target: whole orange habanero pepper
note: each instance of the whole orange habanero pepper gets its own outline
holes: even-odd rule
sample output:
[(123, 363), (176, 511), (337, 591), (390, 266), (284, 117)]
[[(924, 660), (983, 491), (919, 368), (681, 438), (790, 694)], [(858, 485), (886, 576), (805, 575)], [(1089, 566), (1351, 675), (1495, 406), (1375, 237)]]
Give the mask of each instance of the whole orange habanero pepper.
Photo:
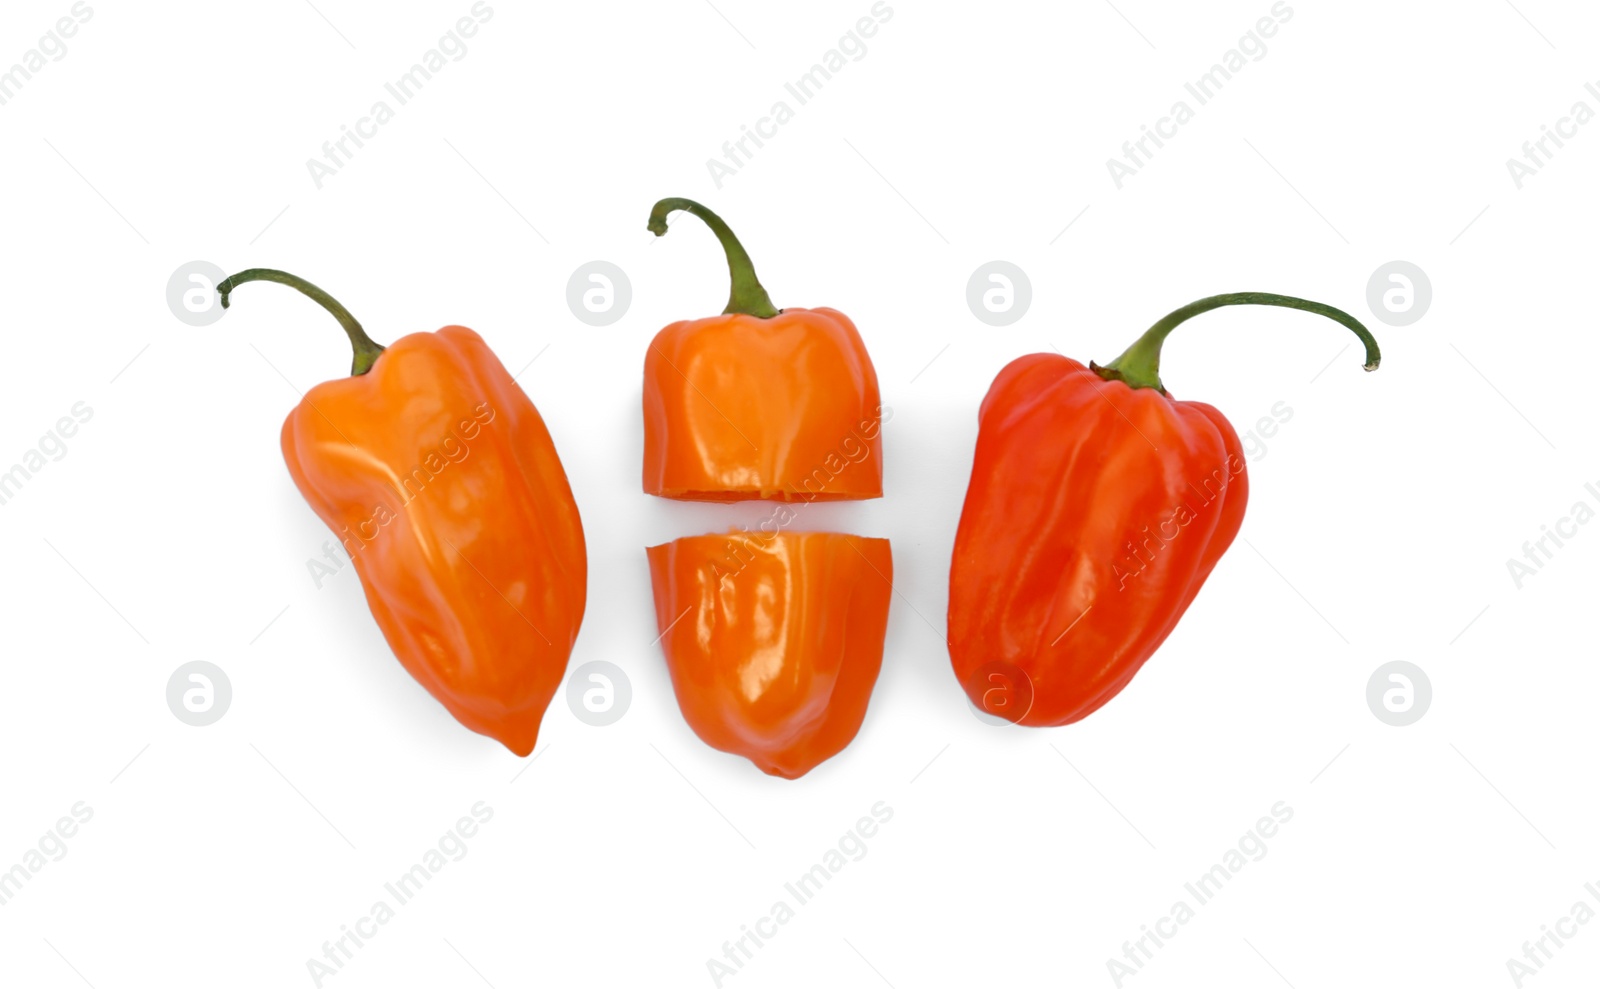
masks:
[(586, 551), (579, 514), (554, 444), (537, 410), (480, 336), (460, 325), (404, 336), (386, 348), (373, 342), (346, 309), (315, 285), (277, 270), (251, 268), (218, 284), (223, 307), (236, 286), (259, 279), (290, 285), (335, 315), (351, 340), (355, 354), (351, 377), (319, 384), (308, 391), (283, 424), (281, 443), (290, 474), (312, 509), (338, 535), (356, 567), (372, 613), (394, 653), (410, 674), (468, 728), (497, 739), (518, 756), (532, 752), (544, 711), (560, 684), (583, 616), (586, 596)]
[(860, 729), (881, 665), (892, 585), (889, 541), (828, 532), (787, 532), (808, 502), (879, 497), (882, 493), (881, 422), (884, 417), (874, 368), (852, 321), (833, 309), (775, 309), (757, 278), (751, 260), (725, 223), (707, 208), (686, 199), (665, 199), (654, 205), (648, 229), (662, 236), (668, 213), (683, 209), (705, 220), (724, 248), (733, 285), (723, 315), (668, 325), (651, 342), (644, 365), (644, 490), (667, 498), (725, 502), (760, 498), (785, 502), (758, 531), (690, 537), (648, 548), (660, 638), (680, 708), (694, 733), (714, 748), (745, 756), (767, 774), (798, 778), (848, 745)]
[(1085, 365), (1056, 354), (1032, 354), (1003, 367), (981, 405), (973, 471), (953, 549), (948, 614), (949, 649), (955, 674), (976, 707), (1006, 720), (1027, 726), (1058, 726), (1085, 718), (1120, 692), (1168, 636), (1240, 529), (1247, 499), (1247, 477), (1240, 439), (1225, 417), (1209, 404), (1172, 399), (1158, 376), (1161, 345), (1175, 326), (1198, 314), (1224, 306), (1251, 304), (1296, 308), (1332, 318), (1352, 330), (1365, 345), (1368, 372), (1380, 365), (1378, 344), (1361, 323), (1343, 311), (1314, 302), (1266, 293), (1233, 293), (1201, 299), (1162, 318), (1109, 366)]

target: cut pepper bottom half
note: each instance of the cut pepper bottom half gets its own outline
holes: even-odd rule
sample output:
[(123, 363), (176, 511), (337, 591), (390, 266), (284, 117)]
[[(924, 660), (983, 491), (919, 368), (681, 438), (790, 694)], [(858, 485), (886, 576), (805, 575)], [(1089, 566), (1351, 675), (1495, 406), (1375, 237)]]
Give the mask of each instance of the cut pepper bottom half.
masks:
[(711, 747), (746, 757), (767, 774), (794, 779), (841, 751), (858, 733), (881, 666), (893, 577), (889, 540), (834, 533), (735, 533), (686, 537), (647, 549), (661, 642), (680, 709), (693, 731)]

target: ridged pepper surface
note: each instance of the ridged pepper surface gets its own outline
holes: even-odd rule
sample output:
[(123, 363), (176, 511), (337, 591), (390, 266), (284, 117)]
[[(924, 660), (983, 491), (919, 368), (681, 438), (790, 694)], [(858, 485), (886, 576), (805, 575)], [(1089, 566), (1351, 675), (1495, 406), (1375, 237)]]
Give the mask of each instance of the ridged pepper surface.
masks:
[(1023, 356), (1000, 370), (981, 406), (973, 469), (953, 549), (947, 622), (952, 669), (974, 705), (992, 715), (1026, 726), (1060, 726), (1088, 716), (1121, 691), (1167, 638), (1241, 528), (1247, 499), (1246, 465), (1238, 434), (1210, 404), (1172, 399), (1158, 377), (1161, 344), (1173, 328), (1194, 315), (1226, 305), (1259, 304), (1301, 309), (1333, 318), (1354, 331), (1366, 346), (1366, 370), (1379, 366), (1379, 348), (1363, 325), (1346, 313), (1314, 302), (1266, 293), (1235, 293), (1202, 300), (1169, 314), (1109, 366), (1084, 365), (1055, 353)]
[(351, 376), (313, 386), (289, 415), (282, 429), (282, 448), (292, 479), (318, 516), (339, 536), (359, 575), (372, 615), (405, 669), (464, 725), (525, 756), (533, 750), (544, 711), (561, 683), (586, 605), (586, 550), (577, 506), (548, 430), (534, 406), (484, 341), (470, 329), (458, 326), (404, 336), (386, 348), (373, 343), (344, 308), (310, 283), (269, 269), (251, 269), (219, 285), (224, 301), (237, 284), (260, 279), (290, 284), (329, 309), (349, 333), (356, 355)]

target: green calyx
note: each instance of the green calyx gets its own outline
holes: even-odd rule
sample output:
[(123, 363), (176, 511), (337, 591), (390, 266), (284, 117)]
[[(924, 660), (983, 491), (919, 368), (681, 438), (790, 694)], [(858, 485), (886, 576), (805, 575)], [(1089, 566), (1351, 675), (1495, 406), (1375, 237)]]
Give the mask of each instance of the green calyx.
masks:
[(294, 275), (275, 269), (256, 268), (242, 271), (227, 278), (217, 286), (222, 307), (226, 310), (230, 305), (230, 295), (233, 289), (242, 284), (254, 281), (270, 281), (290, 286), (315, 301), (335, 317), (344, 329), (351, 342), (354, 353), (351, 374), (357, 376), (367, 374), (385, 348), (371, 339), (350, 312), (330, 295), (315, 285)]
[(1091, 369), (1103, 379), (1121, 381), (1131, 388), (1153, 388), (1166, 395), (1166, 391), (1159, 377), (1160, 351), (1166, 338), (1178, 325), (1195, 316), (1214, 309), (1236, 305), (1267, 305), (1303, 310), (1327, 317), (1349, 328), (1363, 343), (1366, 352), (1365, 371), (1378, 369), (1381, 357), (1377, 342), (1364, 325), (1346, 312), (1330, 306), (1298, 298), (1268, 293), (1243, 292), (1218, 295), (1199, 300), (1174, 311), (1157, 322), (1120, 356), (1106, 366), (1091, 363)]
[(743, 314), (763, 318), (771, 318), (781, 312), (773, 304), (756, 276), (752, 260), (725, 222), (711, 210), (691, 200), (682, 198), (665, 198), (655, 204), (649, 217), (648, 229), (659, 238), (667, 232), (666, 218), (672, 212), (682, 210), (696, 215), (710, 227), (725, 251), (731, 279), (731, 291), (724, 314)]

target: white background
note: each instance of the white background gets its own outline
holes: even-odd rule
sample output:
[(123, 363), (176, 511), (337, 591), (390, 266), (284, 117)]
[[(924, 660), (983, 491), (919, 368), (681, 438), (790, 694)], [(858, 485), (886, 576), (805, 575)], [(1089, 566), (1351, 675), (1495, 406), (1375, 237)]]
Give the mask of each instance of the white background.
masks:
[[(1518, 590), (1505, 563), (1600, 484), (1593, 430), (1596, 122), (1518, 190), (1504, 164), (1600, 80), (1594, 8), (1545, 0), (1420, 4), (1310, 2), (1120, 191), (1105, 166), (1270, 10), (1270, 1), (921, 4), (904, 0), (853, 60), (720, 190), (705, 167), (858, 21), (869, 1), (524, 5), (498, 0), (476, 38), (319, 191), (305, 167), (471, 8), (470, 1), (93, 4), (93, 18), (0, 112), (5, 181), (0, 194), (0, 466), (17, 462), (79, 400), (95, 415), (0, 513), (0, 869), (14, 865), (79, 800), (95, 815), (0, 913), (0, 982), (20, 986), (312, 986), (306, 966), (480, 800), (495, 816), (326, 986), (714, 985), (706, 966), (879, 800), (894, 818), (724, 986), (1115, 985), (1107, 966), (1280, 800), (1294, 819), (1125, 986), (1513, 986), (1506, 963), (1600, 882), (1594, 780), (1596, 524), (1588, 525)], [(836, 306), (860, 325), (890, 407), (883, 500), (808, 507), (802, 525), (891, 538), (898, 577), (882, 673), (862, 733), (842, 755), (791, 783), (700, 744), (678, 713), (658, 650), (644, 546), (763, 517), (767, 507), (674, 505), (641, 494), (640, 366), (647, 341), (665, 323), (719, 312), (727, 280), (714, 240), (687, 216), (660, 242), (644, 231), (650, 204), (668, 194), (702, 199), (740, 233), (777, 305)], [(346, 372), (349, 352), (333, 321), (287, 288), (249, 285), (219, 324), (187, 327), (163, 300), (173, 270), (193, 260), (294, 270), (337, 295), (380, 341), (461, 322), (488, 339), (520, 380), (549, 423), (585, 519), (590, 603), (571, 665), (605, 659), (632, 679), (633, 707), (613, 727), (587, 727), (556, 697), (531, 765), (458, 726), (392, 659), (348, 567), (317, 590), (305, 566), (330, 536), (291, 486), (277, 430), (303, 388)], [(1298, 293), (1367, 318), (1384, 347), (1383, 369), (1363, 375), (1353, 337), (1332, 322), (1281, 310), (1224, 310), (1189, 323), (1170, 340), (1162, 375), (1175, 395), (1215, 403), (1245, 433), (1279, 401), (1294, 412), (1256, 461), (1244, 530), (1172, 636), (1124, 693), (1083, 723), (1049, 731), (990, 727), (974, 717), (950, 671), (943, 639), (949, 553), (970, 467), (978, 402), (1004, 362), (1046, 348), (1105, 362), (1172, 307), (1240, 289)], [(179, 664), (203, 658), (228, 672), (234, 703), (217, 725), (194, 729), (167, 710), (165, 684)], [(584, 326), (565, 305), (567, 277), (597, 257), (631, 276), (632, 308), (611, 327)], [(1433, 307), (1410, 327), (1385, 327), (1366, 308), (1368, 276), (1398, 258), (1429, 273)], [(966, 309), (967, 278), (995, 258), (1029, 273), (1034, 303), (1017, 324), (991, 328)], [(1410, 728), (1381, 724), (1364, 699), (1374, 669), (1402, 658), (1427, 671), (1433, 707)], [(0, 11), (0, 67), (19, 57), (70, 10), (69, 0), (11, 0)], [(1525, 985), (1590, 986), (1600, 968), (1600, 923), (1587, 924)]]

